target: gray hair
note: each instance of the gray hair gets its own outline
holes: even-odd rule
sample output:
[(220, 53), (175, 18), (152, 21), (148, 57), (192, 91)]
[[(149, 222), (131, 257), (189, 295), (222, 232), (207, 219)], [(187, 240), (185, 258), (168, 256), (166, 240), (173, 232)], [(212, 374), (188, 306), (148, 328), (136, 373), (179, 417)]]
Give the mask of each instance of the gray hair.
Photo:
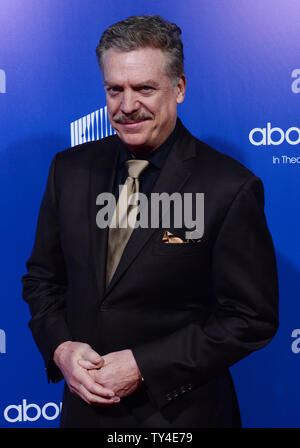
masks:
[(173, 80), (178, 79), (184, 74), (184, 64), (183, 45), (180, 38), (181, 30), (176, 24), (169, 22), (157, 15), (142, 15), (140, 16), (132, 16), (124, 20), (115, 23), (105, 30), (96, 49), (96, 53), (101, 70), (103, 71), (103, 55), (108, 49), (112, 49), (125, 52), (147, 47), (160, 49), (167, 54), (168, 60), (165, 69), (166, 74)]

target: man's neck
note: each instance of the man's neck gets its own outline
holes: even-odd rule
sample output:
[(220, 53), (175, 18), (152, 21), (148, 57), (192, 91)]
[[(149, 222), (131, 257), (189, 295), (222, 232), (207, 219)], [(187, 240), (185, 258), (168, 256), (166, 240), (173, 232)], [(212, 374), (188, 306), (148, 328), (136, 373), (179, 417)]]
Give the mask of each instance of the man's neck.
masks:
[(133, 158), (140, 158), (144, 159), (149, 157), (151, 153), (152, 153), (163, 145), (170, 137), (174, 131), (176, 126), (177, 120), (172, 130), (164, 140), (158, 145), (153, 148), (154, 147), (131, 147), (127, 146), (127, 148), (130, 152)]

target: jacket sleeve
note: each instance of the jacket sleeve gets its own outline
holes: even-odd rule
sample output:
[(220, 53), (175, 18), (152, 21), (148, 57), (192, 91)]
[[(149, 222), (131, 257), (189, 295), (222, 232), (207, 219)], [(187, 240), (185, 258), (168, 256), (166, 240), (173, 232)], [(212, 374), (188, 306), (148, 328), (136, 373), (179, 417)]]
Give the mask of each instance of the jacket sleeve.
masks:
[(42, 201), (39, 214), (34, 246), (30, 257), (26, 265), (28, 273), (22, 277), (23, 289), (23, 298), (28, 303), (31, 314), (29, 325), (36, 343), (44, 359), (49, 381), (57, 382), (63, 378), (61, 373), (52, 360), (53, 352), (59, 344), (72, 338), (67, 326), (65, 312), (65, 296), (67, 289), (67, 276), (63, 253), (61, 248), (57, 212), (58, 207), (55, 186), (55, 168), (57, 156), (55, 156), (51, 164), (46, 189)]
[(272, 339), (278, 327), (278, 295), (276, 262), (272, 240), (267, 227), (264, 212), (264, 197), (262, 181), (253, 176), (237, 193), (228, 210), (212, 249), (212, 266), (211, 279), (213, 291), (214, 309), (203, 325), (196, 321), (161, 339), (133, 349), (133, 353), (144, 379), (149, 397), (160, 409), (187, 390), (194, 388), (212, 379), (227, 368), (252, 352), (263, 347)]

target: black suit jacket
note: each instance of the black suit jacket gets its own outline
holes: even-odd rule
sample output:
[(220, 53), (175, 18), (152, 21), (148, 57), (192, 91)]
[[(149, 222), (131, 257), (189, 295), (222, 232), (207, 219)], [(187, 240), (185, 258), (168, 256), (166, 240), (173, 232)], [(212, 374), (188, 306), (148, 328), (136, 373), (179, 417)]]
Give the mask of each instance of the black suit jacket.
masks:
[[(49, 378), (57, 382), (62, 376), (52, 360), (53, 351), (62, 342), (68, 340), (86, 342), (101, 354), (128, 348), (132, 350), (145, 381), (145, 386), (118, 404), (108, 408), (90, 406), (65, 388), (62, 416), (62, 426), (215, 426), (238, 426), (238, 409), (228, 367), (254, 351), (263, 347), (271, 340), (277, 330), (277, 278), (274, 251), (264, 214), (264, 199), (262, 182), (240, 163), (196, 140), (181, 123), (178, 134), (152, 192), (205, 193), (205, 228), (201, 243), (166, 244), (161, 241), (166, 228), (137, 228), (133, 232), (109, 287), (104, 288), (108, 229), (98, 229), (95, 216), (99, 210), (95, 200), (99, 193), (112, 191), (117, 164), (119, 139), (113, 136), (60, 152), (53, 159), (39, 215), (35, 244), (27, 265), (28, 272), (23, 278), (23, 297), (29, 304), (32, 316), (29, 324), (36, 342), (44, 358)], [(186, 229), (175, 229), (171, 220), (169, 231), (184, 238)]]

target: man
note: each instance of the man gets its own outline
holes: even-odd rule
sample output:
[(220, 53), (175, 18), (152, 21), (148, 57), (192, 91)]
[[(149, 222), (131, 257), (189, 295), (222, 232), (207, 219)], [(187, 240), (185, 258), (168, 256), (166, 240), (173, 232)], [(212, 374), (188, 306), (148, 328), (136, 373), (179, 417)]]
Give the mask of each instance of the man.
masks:
[[(157, 16), (135, 16), (111, 26), (104, 33), (96, 50), (104, 80), (109, 119), (117, 135), (58, 153), (52, 163), (39, 217), (35, 245), (27, 264), (28, 272), (23, 278), (23, 295), (31, 310), (30, 328), (44, 358), (49, 379), (55, 382), (65, 378), (61, 425), (67, 427), (240, 427), (239, 409), (228, 367), (253, 351), (265, 347), (277, 330), (277, 281), (274, 251), (263, 213), (264, 202), (262, 182), (247, 169), (229, 157), (214, 150), (190, 135), (177, 117), (177, 105), (183, 102), (186, 86), (183, 64), (183, 51), (179, 28)], [(122, 229), (120, 225), (103, 228), (99, 225), (100, 195), (106, 192), (114, 194), (118, 200), (115, 213), (124, 206), (124, 188), (130, 185), (131, 191), (145, 194), (148, 198), (155, 193), (204, 194), (204, 233), (193, 240), (185, 224), (179, 229), (172, 217), (168, 228), (148, 226)], [(138, 223), (137, 206), (133, 218), (133, 223)], [(139, 173), (133, 175), (130, 169), (138, 166)], [(169, 212), (175, 210), (170, 200)]]

